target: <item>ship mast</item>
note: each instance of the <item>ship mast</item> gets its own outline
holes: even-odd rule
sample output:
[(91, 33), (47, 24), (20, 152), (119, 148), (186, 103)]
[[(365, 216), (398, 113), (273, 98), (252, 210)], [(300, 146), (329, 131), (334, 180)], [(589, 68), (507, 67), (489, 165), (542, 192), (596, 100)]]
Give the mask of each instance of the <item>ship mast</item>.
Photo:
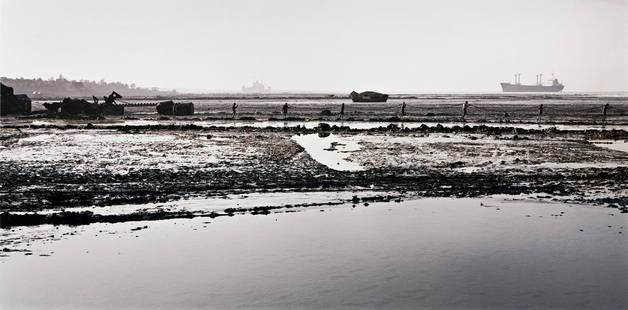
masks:
[(515, 83), (513, 83), (517, 85), (520, 84), (520, 77), (521, 73), (516, 73), (518, 74), (514, 74), (515, 79)]

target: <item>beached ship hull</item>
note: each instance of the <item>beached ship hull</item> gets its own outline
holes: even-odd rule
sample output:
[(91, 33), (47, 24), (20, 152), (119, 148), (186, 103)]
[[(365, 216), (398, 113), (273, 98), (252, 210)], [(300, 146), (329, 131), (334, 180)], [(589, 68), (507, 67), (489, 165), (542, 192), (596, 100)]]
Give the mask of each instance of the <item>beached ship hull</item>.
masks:
[(371, 91), (367, 91), (360, 93), (354, 91), (350, 94), (353, 102), (386, 102), (389, 96), (390, 95), (375, 92)]
[(564, 85), (560, 84), (552, 85), (548, 86), (538, 85), (526, 85), (506, 83), (501, 83), (501, 85), (503, 92), (559, 92), (564, 89)]

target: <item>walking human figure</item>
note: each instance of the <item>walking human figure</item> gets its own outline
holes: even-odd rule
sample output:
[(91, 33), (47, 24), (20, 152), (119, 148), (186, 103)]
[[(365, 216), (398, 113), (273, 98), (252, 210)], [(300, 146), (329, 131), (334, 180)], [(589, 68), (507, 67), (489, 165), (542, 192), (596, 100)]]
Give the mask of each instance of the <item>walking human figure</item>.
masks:
[(285, 120), (286, 116), (287, 118), (288, 109), (289, 107), (287, 102), (283, 105), (282, 110), (282, 112)]
[(469, 106), (468, 101), (466, 101), (463, 103), (462, 110), (462, 119), (464, 122), (467, 114), (468, 104)]
[(341, 105), (340, 116), (341, 120), (343, 118), (345, 111), (345, 104), (344, 101)]
[(604, 105), (603, 109), (602, 113), (603, 111), (603, 123), (606, 123), (607, 109), (608, 111), (609, 105), (608, 103)]
[(401, 108), (401, 115), (404, 116), (406, 115), (406, 104), (407, 103), (403, 102)]
[(236, 117), (237, 111), (237, 107), (238, 107), (235, 101), (232, 106), (232, 119), (235, 119)]
[(543, 104), (540, 104), (539, 109), (538, 122), (540, 123), (542, 119), (543, 111)]

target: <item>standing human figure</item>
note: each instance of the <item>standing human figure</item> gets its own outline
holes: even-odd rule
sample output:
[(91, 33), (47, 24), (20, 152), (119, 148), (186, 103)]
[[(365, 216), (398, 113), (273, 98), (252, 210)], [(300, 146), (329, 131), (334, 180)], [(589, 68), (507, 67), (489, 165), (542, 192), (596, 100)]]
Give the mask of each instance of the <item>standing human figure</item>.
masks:
[(463, 103), (462, 112), (462, 120), (465, 121), (467, 113), (468, 105), (469, 105), (467, 100)]
[(401, 115), (404, 116), (406, 115), (406, 104), (407, 103), (403, 102), (401, 108)]
[(603, 111), (603, 123), (606, 123), (607, 109), (608, 111), (609, 105), (608, 103), (604, 105), (603, 109), (602, 113)]
[(341, 105), (340, 115), (341, 119), (343, 118), (345, 111), (345, 104), (344, 101)]
[(285, 120), (286, 116), (287, 118), (288, 109), (289, 107), (287, 102), (283, 105), (282, 110), (282, 112)]
[(539, 109), (538, 122), (540, 123), (542, 119), (543, 111), (543, 104), (540, 104)]
[(235, 119), (236, 118), (237, 110), (237, 105), (235, 101), (232, 106), (232, 119)]

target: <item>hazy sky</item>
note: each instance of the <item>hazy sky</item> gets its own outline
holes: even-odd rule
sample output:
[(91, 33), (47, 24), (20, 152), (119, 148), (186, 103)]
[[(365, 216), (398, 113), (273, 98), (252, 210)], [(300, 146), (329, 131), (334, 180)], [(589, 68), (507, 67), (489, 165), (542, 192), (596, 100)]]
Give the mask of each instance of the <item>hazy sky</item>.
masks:
[(277, 90), (329, 91), (376, 90), (391, 92), (500, 91), (498, 81), (513, 81), (513, 73), (522, 73), (522, 83), (534, 83), (536, 73), (544, 73), (547, 81), (553, 71), (566, 85), (565, 91), (603, 91), (628, 90), (628, 0), (567, 0), (533, 1), (527, 0), (327, 1), (268, 0), (264, 1), (172, 1), (0, 0), (0, 75), (11, 77), (49, 77), (61, 74), (71, 79), (119, 81), (166, 88), (235, 91), (254, 80), (260, 80)]

